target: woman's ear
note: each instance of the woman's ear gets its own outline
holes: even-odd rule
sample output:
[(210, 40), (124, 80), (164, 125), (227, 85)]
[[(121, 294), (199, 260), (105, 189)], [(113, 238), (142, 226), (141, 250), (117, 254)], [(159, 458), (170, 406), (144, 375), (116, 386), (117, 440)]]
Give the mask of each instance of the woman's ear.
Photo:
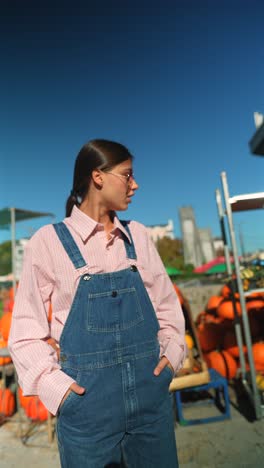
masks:
[(102, 171), (95, 169), (96, 170), (92, 171), (92, 179), (95, 184), (97, 187), (102, 188), (103, 184), (103, 178)]

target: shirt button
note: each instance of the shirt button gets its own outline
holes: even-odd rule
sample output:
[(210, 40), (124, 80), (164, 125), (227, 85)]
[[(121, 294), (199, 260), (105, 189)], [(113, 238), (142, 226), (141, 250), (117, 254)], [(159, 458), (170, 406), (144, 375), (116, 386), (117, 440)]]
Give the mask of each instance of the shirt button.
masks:
[(134, 272), (138, 271), (137, 270), (137, 267), (135, 265), (131, 265), (130, 270)]
[(63, 362), (67, 361), (67, 357), (65, 355), (61, 355), (60, 358), (61, 361)]
[(117, 295), (117, 291), (112, 291), (112, 297), (116, 297)]

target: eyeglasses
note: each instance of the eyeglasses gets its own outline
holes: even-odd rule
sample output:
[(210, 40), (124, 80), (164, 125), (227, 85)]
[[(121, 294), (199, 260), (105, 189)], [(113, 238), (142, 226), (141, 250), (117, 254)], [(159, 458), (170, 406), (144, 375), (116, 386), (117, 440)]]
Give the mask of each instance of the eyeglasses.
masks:
[(133, 172), (130, 172), (124, 175), (115, 173), (110, 171), (106, 173), (111, 174), (122, 178), (126, 180), (125, 181), (129, 184), (131, 184), (135, 178)]

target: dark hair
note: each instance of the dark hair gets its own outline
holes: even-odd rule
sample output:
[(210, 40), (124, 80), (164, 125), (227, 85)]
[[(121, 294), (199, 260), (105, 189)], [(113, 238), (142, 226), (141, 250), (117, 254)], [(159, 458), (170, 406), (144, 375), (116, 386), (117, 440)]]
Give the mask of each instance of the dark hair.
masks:
[(99, 169), (106, 171), (123, 162), (129, 159), (133, 159), (133, 157), (125, 146), (119, 143), (103, 139), (95, 139), (90, 141), (83, 146), (78, 154), (75, 162), (73, 184), (71, 192), (66, 202), (66, 217), (70, 216), (72, 209), (74, 205), (79, 205), (88, 192), (91, 180), (92, 170)]

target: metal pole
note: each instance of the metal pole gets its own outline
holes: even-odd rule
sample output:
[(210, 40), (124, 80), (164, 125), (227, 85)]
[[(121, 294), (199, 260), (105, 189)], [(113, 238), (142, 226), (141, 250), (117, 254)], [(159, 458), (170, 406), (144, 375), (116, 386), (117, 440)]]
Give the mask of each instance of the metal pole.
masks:
[(241, 224), (242, 226), (242, 222), (240, 223), (239, 224), (239, 236), (241, 252), (243, 260), (243, 263), (245, 263), (246, 255), (245, 249), (244, 238), (242, 231)]
[(250, 370), (252, 394), (247, 385), (244, 387), (249, 391), (249, 395), (252, 400), (254, 407), (257, 420), (262, 418), (262, 410), (259, 391), (258, 391), (256, 383), (256, 375), (255, 368), (252, 351), (252, 344), (247, 313), (244, 292), (242, 282), (240, 276), (240, 267), (238, 257), (236, 241), (233, 222), (231, 206), (229, 202), (229, 193), (226, 175), (226, 173), (222, 171), (221, 176), (223, 189), (229, 228), (232, 247), (235, 266), (236, 274), (236, 278), (242, 312), (242, 317), (244, 328), (244, 332), (248, 358)]
[(231, 279), (230, 281), (231, 291), (231, 296), (234, 312), (234, 321), (235, 333), (237, 342), (239, 349), (239, 356), (241, 369), (242, 379), (245, 380), (246, 378), (246, 367), (245, 358), (243, 350), (243, 342), (242, 338), (241, 325), (239, 317), (237, 310), (235, 296), (235, 282), (233, 277), (229, 252), (227, 239), (224, 221), (224, 211), (222, 206), (222, 202), (220, 190), (218, 188), (216, 191), (216, 200), (218, 211), (219, 218), (222, 237), (224, 244), (224, 250), (227, 267), (227, 271), (228, 275)]
[(11, 207), (13, 208), (10, 208), (11, 220), (11, 247), (12, 263), (12, 267), (13, 279), (12, 280), (14, 297), (15, 297), (16, 291), (16, 241), (15, 222), (15, 208)]

